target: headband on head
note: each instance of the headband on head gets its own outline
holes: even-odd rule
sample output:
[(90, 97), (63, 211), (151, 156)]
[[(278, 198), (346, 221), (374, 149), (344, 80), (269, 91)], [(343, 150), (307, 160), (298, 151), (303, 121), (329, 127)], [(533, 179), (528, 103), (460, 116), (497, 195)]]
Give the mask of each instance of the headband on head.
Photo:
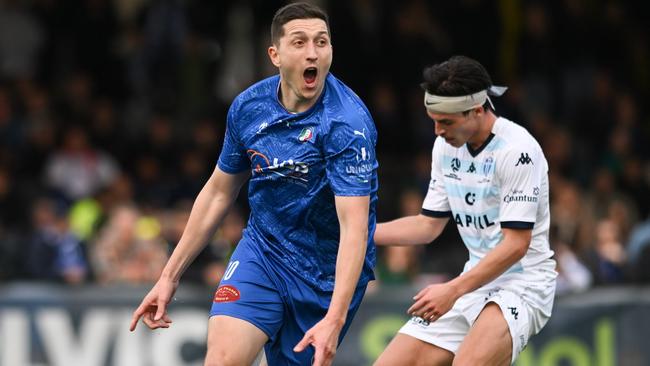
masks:
[(501, 96), (507, 89), (507, 87), (499, 86), (490, 86), (489, 88), (470, 95), (460, 96), (440, 96), (431, 94), (425, 91), (424, 103), (427, 110), (433, 113), (453, 114), (466, 111), (483, 105), (487, 99), (493, 110), (494, 108), (489, 96)]

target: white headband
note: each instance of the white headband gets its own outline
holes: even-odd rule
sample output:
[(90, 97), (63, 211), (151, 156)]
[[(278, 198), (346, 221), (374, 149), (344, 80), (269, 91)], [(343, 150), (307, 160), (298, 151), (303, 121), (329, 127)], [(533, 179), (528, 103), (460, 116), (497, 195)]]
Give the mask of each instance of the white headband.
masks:
[(507, 89), (507, 87), (497, 86), (491, 86), (489, 88), (470, 95), (460, 96), (440, 96), (431, 94), (425, 91), (424, 105), (427, 110), (433, 113), (453, 114), (466, 111), (483, 105), (487, 99), (493, 109), (495, 109), (488, 95), (497, 96), (501, 96)]

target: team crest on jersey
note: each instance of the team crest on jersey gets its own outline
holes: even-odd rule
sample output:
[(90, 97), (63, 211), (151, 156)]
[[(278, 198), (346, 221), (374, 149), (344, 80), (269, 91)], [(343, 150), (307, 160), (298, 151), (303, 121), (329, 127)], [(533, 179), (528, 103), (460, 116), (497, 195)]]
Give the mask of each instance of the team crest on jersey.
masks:
[(313, 136), (313, 128), (309, 127), (310, 128), (305, 127), (307, 128), (303, 128), (299, 135), (298, 140), (301, 142), (305, 142), (310, 140)]
[(217, 303), (230, 302), (236, 301), (240, 299), (240, 291), (233, 286), (229, 285), (225, 285), (219, 287), (216, 292), (214, 297), (213, 302)]
[(493, 157), (490, 156), (485, 159), (483, 163), (483, 175), (488, 176), (491, 172), (494, 165), (494, 161)]

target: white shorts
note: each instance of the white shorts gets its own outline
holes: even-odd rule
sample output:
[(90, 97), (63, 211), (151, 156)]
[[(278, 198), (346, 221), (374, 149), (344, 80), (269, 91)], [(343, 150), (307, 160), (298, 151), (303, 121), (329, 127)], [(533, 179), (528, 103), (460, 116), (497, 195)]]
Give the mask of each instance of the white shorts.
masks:
[[(481, 288), (463, 296), (455, 303), (451, 310), (434, 322), (430, 323), (419, 317), (413, 317), (400, 329), (399, 333), (405, 334), (447, 350), (455, 354), (480, 313), (488, 303), (493, 302), (499, 306), (508, 324), (512, 340), (512, 364), (527, 344), (529, 337), (539, 332), (548, 320), (552, 310), (555, 287), (554, 278), (547, 286), (532, 288), (519, 281), (511, 282), (509, 287), (501, 287)], [(521, 296), (521, 290), (526, 290), (529, 294)], [(530, 301), (531, 297), (538, 301)]]

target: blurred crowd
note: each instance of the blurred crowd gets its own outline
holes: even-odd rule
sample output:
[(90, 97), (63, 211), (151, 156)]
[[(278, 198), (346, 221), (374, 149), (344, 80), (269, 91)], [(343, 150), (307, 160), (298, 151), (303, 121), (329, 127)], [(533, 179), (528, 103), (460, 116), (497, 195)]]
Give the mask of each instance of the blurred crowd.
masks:
[[(234, 97), (252, 83), (276, 72), (267, 58), (271, 16), (285, 1), (267, 0), (212, 1), (208, 0), (0, 0), (0, 282), (27, 280), (79, 283), (149, 283), (156, 280), (164, 263), (180, 237), (196, 194), (213, 170), (221, 147), (227, 108)], [(645, 8), (635, 2), (596, 0), (533, 1), (495, 1), (480, 0), (439, 1), (317, 0), (330, 14), (335, 54), (332, 72), (354, 89), (367, 104), (377, 124), (380, 186), (379, 221), (419, 212), (429, 179), (434, 129), (422, 106), (421, 69), (455, 54), (464, 54), (483, 62), (497, 85), (508, 85), (509, 91), (495, 102), (497, 113), (523, 125), (540, 141), (550, 165), (552, 225), (550, 239), (557, 258), (560, 295), (601, 285), (650, 282), (650, 116), (644, 101), (650, 97), (650, 53)], [(380, 285), (443, 281), (460, 272), (467, 255), (453, 224), (432, 244), (416, 248), (391, 247), (379, 249), (377, 273)], [(248, 212), (245, 190), (213, 239), (190, 268), (183, 280), (211, 286), (217, 285), (230, 252), (241, 236)]]

